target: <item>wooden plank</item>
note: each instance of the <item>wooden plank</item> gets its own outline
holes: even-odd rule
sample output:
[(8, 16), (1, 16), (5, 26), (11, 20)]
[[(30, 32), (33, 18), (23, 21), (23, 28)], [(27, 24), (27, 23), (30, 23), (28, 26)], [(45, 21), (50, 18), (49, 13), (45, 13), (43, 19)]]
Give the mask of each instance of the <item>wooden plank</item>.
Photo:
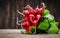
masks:
[(2, 33), (6, 33), (4, 34), (9, 33), (21, 33), (22, 30), (25, 30), (23, 29), (0, 29), (0, 35)]
[(11, 7), (10, 5), (11, 9), (10, 12), (11, 10), (11, 28), (13, 29), (17, 27), (15, 27), (16, 25), (16, 0), (11, 0)]
[(1, 35), (0, 33), (0, 38), (60, 38), (60, 35), (54, 34), (53, 35), (49, 34), (45, 35), (47, 34), (37, 35), (33, 35), (21, 34), (3, 34)]
[(0, 38), (60, 38), (60, 34), (40, 34), (32, 35), (26, 34), (22, 34), (19, 32), (23, 29), (0, 29)]
[(6, 14), (7, 12), (5, 19), (5, 28), (8, 28), (9, 19), (10, 15), (10, 1), (7, 1), (6, 10)]

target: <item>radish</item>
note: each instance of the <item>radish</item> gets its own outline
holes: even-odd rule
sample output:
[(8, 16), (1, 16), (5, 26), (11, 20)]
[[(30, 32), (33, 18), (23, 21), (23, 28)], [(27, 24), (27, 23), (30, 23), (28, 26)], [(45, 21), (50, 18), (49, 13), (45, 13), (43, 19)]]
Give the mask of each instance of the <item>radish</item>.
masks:
[(35, 9), (36, 13), (35, 11), (35, 14), (38, 14), (38, 9), (39, 11), (38, 5)]
[(23, 13), (25, 16), (24, 17), (29, 15), (29, 11), (28, 10), (24, 10), (26, 11), (23, 11)]
[(28, 10), (30, 13), (31, 14), (35, 15), (35, 12), (33, 8), (29, 8)]
[(29, 26), (25, 28), (26, 32), (26, 33), (30, 33), (30, 30), (31, 26)]
[(42, 16), (40, 15), (36, 15), (36, 19), (35, 17), (36, 21), (37, 21), (41, 20)]
[(44, 11), (44, 7), (42, 7), (38, 10), (38, 14), (42, 15), (43, 11)]
[(32, 23), (32, 26), (37, 26), (38, 25), (38, 21), (34, 20)]
[(20, 24), (22, 25), (21, 26), (25, 28), (26, 27), (26, 23), (24, 22)]
[(30, 13), (29, 18), (31, 22), (35, 20), (35, 17), (32, 13), (31, 15)]
[(30, 32), (30, 27), (31, 27), (30, 23), (26, 21), (27, 22), (25, 22), (21, 24), (25, 29), (27, 34), (28, 33)]
[(21, 25), (25, 28), (32, 25), (29, 24), (31, 23), (27, 21), (26, 21), (21, 24)]
[(29, 18), (29, 16), (25, 17), (24, 16), (24, 21), (30, 21)]

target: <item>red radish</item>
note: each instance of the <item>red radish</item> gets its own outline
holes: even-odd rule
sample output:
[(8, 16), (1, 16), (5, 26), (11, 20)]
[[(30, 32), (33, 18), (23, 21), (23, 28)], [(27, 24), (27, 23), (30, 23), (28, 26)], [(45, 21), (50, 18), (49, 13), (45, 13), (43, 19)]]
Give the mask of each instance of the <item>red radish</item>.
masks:
[(30, 23), (31, 22), (26, 21), (25, 22), (21, 24), (24, 28), (29, 27), (27, 26), (31, 26)]
[(43, 12), (45, 8), (46, 7), (44, 3), (41, 3), (43, 7), (42, 7), (38, 10), (38, 14), (42, 15)]
[(39, 10), (38, 6), (35, 8), (36, 13), (37, 15)]
[(34, 9), (34, 15), (37, 15), (36, 11)]
[(29, 18), (29, 16), (25, 17), (24, 16), (24, 21), (30, 21)]
[(25, 22), (21, 24), (25, 29), (27, 34), (28, 33), (30, 32), (30, 26), (29, 22)]
[(40, 10), (37, 6), (37, 8), (35, 8), (36, 13), (42, 15), (42, 13), (44, 9), (44, 7), (40, 8)]
[(30, 27), (32, 26), (29, 26), (25, 28), (27, 34), (28, 33), (30, 32)]
[(31, 26), (30, 23), (31, 22), (26, 21), (26, 26), (28, 26), (26, 27)]
[(40, 15), (36, 15), (36, 19), (35, 17), (36, 21), (37, 21), (41, 20), (42, 16)]
[(34, 9), (28, 9), (28, 10), (30, 13), (31, 14), (35, 15), (35, 13)]
[(32, 13), (31, 15), (30, 13), (29, 18), (31, 22), (35, 20), (35, 17)]
[(26, 16), (30, 15), (29, 14), (29, 12), (30, 11), (27, 10), (23, 11), (23, 14)]
[(25, 27), (26, 25), (26, 23), (24, 22), (20, 24), (22, 25), (20, 26)]
[(37, 26), (38, 25), (38, 21), (34, 20), (32, 23), (32, 26)]
[(42, 15), (43, 11), (44, 11), (44, 7), (41, 7), (39, 10), (38, 14)]
[(44, 3), (41, 3), (43, 7), (39, 8), (38, 9), (38, 5), (35, 9), (36, 13), (42, 15), (43, 12), (46, 6), (45, 7)]
[(31, 14), (35, 15), (34, 14), (34, 9), (28, 5), (28, 10), (30, 13)]

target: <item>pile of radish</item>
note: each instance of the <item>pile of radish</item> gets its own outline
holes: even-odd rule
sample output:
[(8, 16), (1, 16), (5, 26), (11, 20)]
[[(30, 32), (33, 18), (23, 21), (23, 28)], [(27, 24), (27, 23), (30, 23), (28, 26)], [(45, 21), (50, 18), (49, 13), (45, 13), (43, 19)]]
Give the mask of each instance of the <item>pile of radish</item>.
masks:
[(44, 3), (42, 3), (42, 7), (40, 8), (38, 8), (38, 5), (34, 10), (32, 7), (28, 7), (28, 9), (23, 11), (23, 14), (22, 14), (24, 18), (24, 22), (20, 24), (22, 28), (23, 27), (26, 31), (23, 32), (22, 30), (22, 33), (32, 34), (36, 34), (39, 33), (37, 34), (41, 33), (52, 34), (57, 34), (59, 31), (58, 24), (59, 23), (54, 20), (54, 16), (49, 13), (51, 12), (47, 9), (45, 9), (46, 5), (45, 7)]
[(35, 9), (31, 8), (29, 8), (29, 9), (24, 11), (23, 14), (24, 18), (24, 22), (20, 25), (25, 28), (26, 32), (29, 33), (30, 32), (30, 28), (33, 26), (37, 27), (38, 26), (38, 22), (42, 20), (42, 14), (45, 8), (44, 3), (43, 6), (40, 8), (36, 7)]

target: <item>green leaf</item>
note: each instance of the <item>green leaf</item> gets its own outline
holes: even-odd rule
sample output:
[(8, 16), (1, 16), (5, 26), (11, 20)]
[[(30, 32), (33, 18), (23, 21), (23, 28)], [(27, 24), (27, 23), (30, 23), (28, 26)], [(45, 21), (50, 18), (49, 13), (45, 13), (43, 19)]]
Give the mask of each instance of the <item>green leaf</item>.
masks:
[(30, 30), (32, 33), (35, 32), (35, 28), (37, 27), (33, 26), (30, 28)]
[(49, 27), (48, 19), (44, 19), (43, 21), (39, 23), (38, 28), (38, 30), (47, 30)]
[(49, 28), (47, 33), (50, 34), (57, 34), (59, 31), (58, 27), (54, 25)]
[(50, 11), (46, 9), (44, 10), (42, 15), (44, 16), (50, 13)]
[(47, 18), (51, 20), (54, 20), (54, 16), (50, 14), (48, 14), (43, 17)]

